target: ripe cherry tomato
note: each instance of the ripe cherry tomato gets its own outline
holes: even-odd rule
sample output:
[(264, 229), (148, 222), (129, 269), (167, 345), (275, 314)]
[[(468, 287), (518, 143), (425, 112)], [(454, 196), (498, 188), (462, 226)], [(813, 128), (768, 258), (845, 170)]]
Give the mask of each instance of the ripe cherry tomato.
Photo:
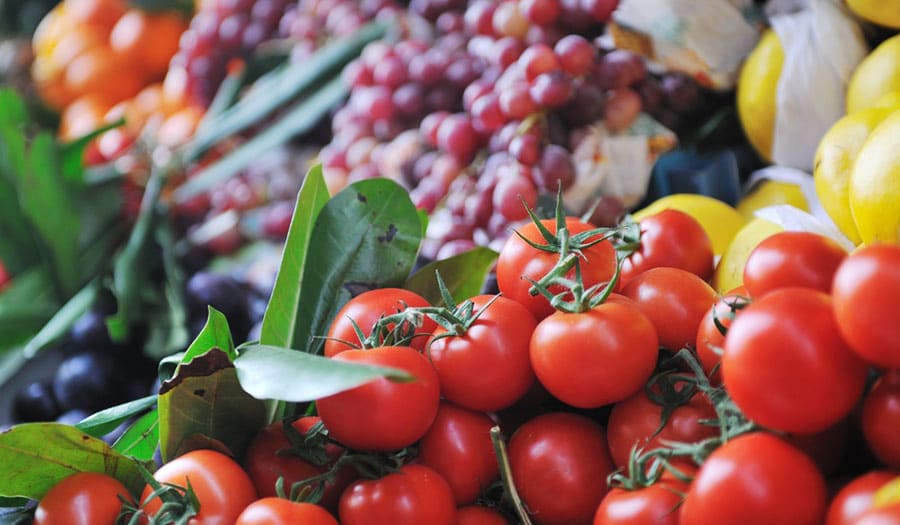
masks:
[(471, 505), (473, 506), (462, 507), (457, 509), (457, 520), (456, 525), (510, 525), (505, 517), (497, 511), (483, 506)]
[[(169, 483), (185, 487), (190, 484), (200, 504), (200, 511), (189, 521), (193, 525), (233, 525), (240, 514), (248, 505), (258, 498), (251, 479), (235, 461), (226, 455), (212, 450), (194, 450), (169, 461), (154, 473), (154, 478), (161, 483)], [(144, 488), (141, 501), (146, 503), (144, 508), (148, 516), (154, 516), (163, 504), (158, 497), (147, 502), (153, 491), (149, 485)]]
[(720, 368), (714, 371), (716, 365), (720, 365), (721, 359), (720, 353), (724, 350), (725, 336), (717, 325), (716, 320), (727, 331), (735, 316), (749, 303), (749, 299), (744, 295), (729, 293), (719, 299), (707, 312), (701, 320), (696, 339), (696, 353), (703, 369), (712, 384), (716, 385), (721, 384), (721, 372)]
[(775, 436), (765, 433), (757, 432), (732, 439), (713, 452), (702, 465), (690, 488), (680, 512), (680, 525), (716, 525), (731, 524), (758, 525), (820, 525), (825, 514), (826, 490), (824, 481), (813, 462), (803, 453)]
[(381, 347), (367, 350), (348, 350), (336, 355), (333, 359), (351, 362), (398, 368), (408, 372), (416, 379), (410, 382), (395, 382), (385, 378), (380, 378), (355, 388), (317, 400), (317, 410), (331, 437), (348, 447), (360, 450), (393, 451), (411, 445), (422, 437), (431, 425), (437, 413), (440, 393), (438, 376), (427, 358), (411, 347)]
[(358, 481), (349, 487), (342, 496), (339, 507), (339, 517), (341, 525), (456, 525), (456, 510), (451, 489), (447, 483), (437, 472), (423, 465), (413, 464), (404, 466), (397, 472), (376, 480)]
[(900, 370), (893, 370), (882, 376), (867, 395), (863, 403), (862, 418), (862, 430), (870, 449), (881, 462), (894, 469), (900, 469), (900, 439), (898, 439), (898, 429), (900, 429)]
[(590, 523), (599, 504), (607, 491), (606, 477), (612, 472), (613, 468), (606, 444), (603, 428), (588, 418), (579, 415), (566, 413), (550, 413), (536, 417), (522, 425), (509, 440), (508, 455), (514, 482), (521, 497), (536, 525), (560, 525), (574, 523)]
[(622, 400), (638, 391), (650, 377), (655, 367), (658, 355), (658, 341), (652, 324), (638, 309), (622, 301), (606, 302), (586, 312), (576, 313), (556, 312), (540, 322), (533, 333), (530, 346), (531, 363), (538, 380), (553, 396), (570, 405), (581, 408), (593, 408)]
[(846, 258), (835, 274), (832, 291), (835, 312), (840, 332), (852, 349), (868, 361), (881, 367), (900, 368), (900, 332), (896, 328), (896, 314), (900, 309), (900, 245), (882, 244), (862, 247)]
[(896, 473), (889, 471), (881, 470), (866, 473), (856, 478), (844, 486), (831, 501), (826, 516), (825, 525), (854, 525), (859, 517), (872, 507), (874, 493), (884, 485), (896, 477)]
[(291, 525), (295, 524), (312, 525), (338, 525), (337, 521), (329, 512), (319, 505), (301, 502), (295, 502), (285, 499), (274, 497), (268, 497), (256, 501), (249, 505), (238, 517), (234, 525)]
[[(524, 241), (518, 235), (512, 234), (501, 250), (497, 263), (496, 275), (499, 289), (503, 296), (521, 302), (539, 320), (551, 314), (553, 309), (548, 300), (540, 295), (533, 296), (528, 293), (531, 285), (528, 279), (540, 280), (555, 266), (559, 259), (559, 254), (535, 249)], [(583, 250), (584, 256), (580, 265), (585, 287), (609, 281), (615, 272), (617, 264), (615, 250), (609, 241), (603, 241)], [(540, 244), (546, 243), (535, 224), (531, 222), (517, 230), (520, 235), (533, 242)], [(567, 228), (571, 234), (587, 231), (596, 227), (571, 216), (565, 220)], [(555, 219), (547, 219), (540, 222), (552, 233), (556, 233)], [(574, 269), (567, 274), (569, 278), (574, 278)], [(558, 293), (562, 289), (550, 288), (551, 292)]]
[(621, 292), (636, 302), (638, 307), (652, 323), (658, 335), (660, 346), (675, 351), (695, 343), (700, 323), (704, 316), (717, 300), (717, 294), (710, 285), (692, 273), (676, 268), (661, 267), (650, 269), (640, 274), (627, 283)]
[(729, 328), (722, 360), (723, 383), (737, 405), (748, 417), (764, 427), (800, 434), (809, 434), (824, 430), (846, 416), (861, 397), (867, 376), (867, 365), (843, 343), (837, 328), (830, 297), (821, 292), (806, 288), (789, 287), (775, 290), (756, 300), (741, 312)]
[[(518, 302), (502, 297), (480, 295), (471, 299), (480, 315), (464, 334), (457, 336), (445, 336), (447, 330), (441, 326), (437, 328), (427, 347), (428, 354), (440, 380), (442, 396), (463, 407), (480, 411), (496, 411), (510, 406), (527, 392), (535, 379), (529, 356), (529, 345), (532, 333), (537, 323), (529, 311)], [(493, 299), (491, 305), (484, 310), (485, 305)]]
[(640, 220), (640, 247), (624, 260), (620, 277), (622, 283), (626, 283), (631, 279), (646, 270), (657, 267), (673, 267), (682, 269), (694, 274), (704, 280), (710, 280), (714, 266), (714, 255), (711, 241), (700, 223), (690, 215), (675, 209), (667, 209)]
[(794, 231), (782, 231), (762, 240), (750, 253), (744, 267), (743, 282), (752, 297), (756, 298), (778, 288), (793, 286), (815, 289), (826, 293), (830, 291), (833, 277), (839, 265), (847, 255), (846, 251), (832, 239), (815, 233)]
[(452, 489), (456, 505), (471, 504), (486, 487), (499, 478), (499, 468), (490, 435), (490, 430), (495, 424), (487, 415), (442, 402), (435, 420), (419, 444), (419, 458), (421, 463), (433, 469), (444, 477)]
[[(425, 298), (411, 291), (398, 288), (383, 288), (368, 291), (356, 296), (346, 303), (336, 315), (329, 328), (324, 346), (324, 356), (331, 357), (354, 347), (342, 342), (346, 341), (356, 345), (361, 344), (353, 326), (354, 321), (367, 337), (371, 334), (372, 327), (379, 318), (401, 312), (407, 307), (424, 307), (431, 306)], [(419, 350), (423, 349), (429, 336), (435, 329), (437, 323), (425, 316), (422, 326), (415, 330), (416, 335), (409, 345)]]
[(679, 513), (678, 508), (682, 500), (682, 496), (678, 491), (683, 491), (687, 487), (675, 487), (665, 483), (658, 482), (648, 487), (635, 490), (626, 490), (619, 488), (612, 489), (603, 499), (594, 516), (593, 525), (679, 525)]
[(697, 393), (692, 396), (689, 402), (674, 409), (662, 429), (656, 433), (660, 426), (663, 407), (651, 400), (646, 391), (642, 390), (633, 396), (614, 405), (608, 422), (607, 437), (612, 458), (616, 466), (622, 468), (627, 467), (632, 448), (637, 445), (644, 450), (663, 447), (662, 440), (689, 443), (693, 443), (718, 434), (718, 429), (713, 426), (700, 424), (700, 420), (716, 419), (715, 410), (704, 395)]
[[(327, 465), (317, 466), (300, 456), (291, 453), (291, 444), (286, 435), (283, 422), (276, 422), (259, 431), (251, 443), (245, 455), (244, 462), (245, 469), (252, 480), (259, 496), (263, 498), (276, 496), (276, 483), (279, 478), (283, 478), (285, 492), (289, 492), (294, 483), (322, 474), (328, 469)], [(339, 470), (334, 483), (326, 483), (322, 497), (319, 504), (330, 510), (336, 511), (338, 500), (342, 491), (356, 478), (355, 471), (351, 468)], [(306, 416), (295, 421), (291, 424), (297, 432), (304, 436), (319, 420), (317, 416)], [(326, 456), (333, 461), (340, 455), (343, 449), (335, 444), (326, 444), (325, 449)]]
[(33, 524), (38, 525), (114, 525), (122, 507), (120, 496), (130, 501), (131, 497), (125, 486), (115, 478), (101, 473), (81, 472), (67, 477), (53, 486), (40, 501), (35, 511)]

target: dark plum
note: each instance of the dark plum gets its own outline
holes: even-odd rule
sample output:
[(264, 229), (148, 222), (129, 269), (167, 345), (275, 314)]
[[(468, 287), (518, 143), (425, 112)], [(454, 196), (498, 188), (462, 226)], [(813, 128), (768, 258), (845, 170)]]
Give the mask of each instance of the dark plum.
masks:
[(122, 370), (112, 357), (95, 352), (89, 351), (74, 354), (65, 359), (56, 371), (52, 386), (53, 394), (62, 410), (82, 409), (92, 412), (120, 403), (125, 400), (124, 383), (133, 379), (128, 377), (127, 370)]
[(56, 419), (60, 414), (60, 410), (53, 393), (52, 384), (48, 381), (37, 381), (29, 384), (16, 393), (13, 403), (13, 415), (16, 420), (22, 422), (51, 421)]

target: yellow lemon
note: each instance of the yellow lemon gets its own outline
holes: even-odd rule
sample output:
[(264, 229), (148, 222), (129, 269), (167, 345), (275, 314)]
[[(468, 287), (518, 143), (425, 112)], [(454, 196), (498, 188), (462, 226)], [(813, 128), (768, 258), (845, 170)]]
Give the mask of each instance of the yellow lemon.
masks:
[(809, 205), (802, 191), (798, 185), (786, 182), (771, 180), (764, 180), (755, 185), (751, 192), (741, 199), (736, 208), (748, 221), (753, 219), (755, 210), (774, 205), (786, 204), (809, 212)]
[(864, 59), (857, 67), (850, 79), (847, 92), (847, 114), (852, 113), (873, 106), (880, 98), (888, 93), (900, 90), (900, 35), (896, 35), (883, 42)]
[(743, 65), (738, 81), (737, 90), (737, 106), (739, 119), (750, 143), (762, 157), (771, 161), (772, 146), (776, 114), (776, 99), (777, 87), (784, 59), (784, 51), (775, 32), (768, 30), (762, 37)]
[(722, 201), (708, 196), (697, 194), (672, 194), (657, 200), (632, 215), (637, 221), (666, 209), (676, 209), (690, 215), (698, 221), (709, 236), (712, 243), (714, 253), (718, 255), (722, 254), (728, 246), (734, 236), (745, 223), (745, 218), (732, 207)]
[(850, 10), (862, 18), (876, 24), (897, 29), (900, 29), (900, 0), (846, 0), (846, 4)]
[(851, 212), (849, 196), (850, 179), (854, 163), (860, 151), (874, 129), (892, 113), (891, 109), (874, 107), (845, 116), (832, 126), (821, 141), (815, 157), (814, 177), (816, 192), (824, 209), (842, 232), (857, 245), (861, 239)]
[(724, 254), (717, 264), (713, 280), (714, 286), (720, 293), (724, 293), (743, 284), (743, 275), (744, 267), (751, 251), (763, 240), (776, 233), (783, 231), (782, 227), (762, 218), (756, 217), (749, 222), (737, 232)]
[(872, 508), (882, 508), (900, 503), (900, 477), (897, 477), (885, 484), (873, 493)]
[(879, 98), (872, 107), (893, 108), (900, 108), (900, 90), (887, 93)]
[(852, 169), (849, 187), (849, 199), (850, 209), (862, 242), (867, 244), (874, 242), (900, 242), (900, 180), (900, 111), (895, 111), (873, 130), (862, 147)]

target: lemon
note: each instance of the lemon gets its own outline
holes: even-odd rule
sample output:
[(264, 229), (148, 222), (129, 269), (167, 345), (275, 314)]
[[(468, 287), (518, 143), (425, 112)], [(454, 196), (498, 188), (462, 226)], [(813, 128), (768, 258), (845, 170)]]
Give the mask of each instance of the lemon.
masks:
[(900, 107), (900, 90), (896, 91), (892, 91), (881, 96), (875, 103), (872, 107), (896, 108)]
[(799, 186), (791, 183), (772, 180), (764, 180), (755, 185), (752, 191), (741, 199), (736, 208), (748, 221), (753, 219), (755, 210), (769, 206), (784, 204), (808, 211), (809, 207), (807, 200)]
[(714, 286), (720, 293), (724, 293), (743, 284), (743, 272), (746, 261), (751, 251), (763, 240), (776, 233), (783, 231), (782, 227), (762, 218), (756, 217), (749, 222), (737, 232), (730, 244), (717, 265), (714, 275), (713, 282)]
[(860, 151), (874, 129), (892, 113), (892, 109), (874, 107), (842, 117), (827, 133), (820, 143), (815, 160), (814, 177), (816, 192), (824, 209), (842, 232), (855, 244), (859, 244), (861, 239), (851, 212), (849, 196), (850, 179), (854, 163)]
[(886, 507), (900, 503), (900, 477), (897, 477), (883, 485), (874, 493), (871, 507), (875, 509)]
[(846, 0), (846, 4), (850, 10), (860, 17), (876, 24), (897, 29), (900, 29), (900, 0)]
[(690, 215), (700, 223), (710, 238), (714, 253), (718, 255), (722, 254), (728, 246), (734, 236), (745, 223), (744, 217), (735, 209), (722, 201), (705, 195), (684, 193), (668, 195), (655, 201), (646, 207), (634, 213), (634, 217), (637, 221), (666, 209), (676, 209)]
[(896, 35), (883, 42), (864, 59), (857, 67), (850, 79), (847, 92), (847, 110), (848, 114), (873, 106), (880, 98), (888, 93), (900, 90), (900, 35)]
[(750, 143), (759, 154), (767, 160), (771, 161), (771, 156), (776, 114), (778, 80), (780, 76), (784, 59), (784, 52), (776, 33), (769, 29), (763, 35), (757, 45), (747, 58), (739, 76), (737, 88), (737, 106), (739, 119)]
[(852, 215), (863, 243), (900, 241), (900, 160), (900, 111), (895, 111), (882, 122), (870, 135), (861, 149), (851, 172), (849, 188), (849, 202)]

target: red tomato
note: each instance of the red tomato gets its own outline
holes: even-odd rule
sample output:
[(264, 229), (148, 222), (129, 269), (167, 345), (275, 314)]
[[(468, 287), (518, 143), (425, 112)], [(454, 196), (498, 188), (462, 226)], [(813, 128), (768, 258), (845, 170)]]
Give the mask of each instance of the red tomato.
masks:
[(583, 313), (556, 312), (540, 322), (534, 331), (530, 345), (531, 363), (538, 380), (553, 396), (570, 405), (581, 408), (593, 408), (622, 400), (638, 391), (653, 373), (658, 355), (658, 341), (652, 324), (638, 309), (623, 302), (604, 303)]
[(700, 424), (700, 420), (715, 419), (717, 414), (705, 396), (699, 393), (695, 394), (688, 403), (680, 406), (672, 411), (665, 426), (658, 432), (664, 407), (652, 401), (645, 391), (641, 390), (633, 396), (614, 405), (608, 420), (607, 437), (612, 458), (617, 467), (626, 468), (633, 447), (637, 445), (645, 451), (663, 446), (662, 441), (673, 441), (687, 443), (693, 443), (718, 434), (718, 427)]
[(529, 358), (529, 345), (532, 333), (537, 323), (529, 311), (518, 302), (502, 297), (497, 297), (488, 308), (483, 307), (495, 296), (481, 295), (471, 299), (480, 315), (464, 334), (457, 336), (446, 336), (447, 330), (441, 326), (437, 328), (427, 346), (427, 352), (440, 380), (441, 392), (445, 398), (463, 407), (480, 411), (496, 411), (510, 406), (527, 392), (535, 378)]
[[(533, 296), (528, 293), (531, 286), (528, 278), (538, 281), (542, 278), (555, 266), (559, 259), (559, 253), (546, 252), (534, 248), (521, 239), (518, 235), (512, 234), (502, 248), (498, 259), (496, 272), (498, 287), (503, 296), (521, 302), (539, 320), (551, 314), (554, 310), (547, 299), (540, 295)], [(615, 272), (617, 263), (614, 246), (608, 241), (603, 241), (583, 250), (584, 257), (580, 265), (585, 287), (609, 281)], [(536, 225), (530, 222), (517, 230), (520, 235), (537, 244), (546, 244)], [(565, 223), (571, 235), (594, 229), (594, 226), (570, 216)], [(556, 233), (555, 219), (547, 219), (540, 222), (552, 233)], [(558, 293), (563, 289), (550, 288), (551, 292)], [(569, 278), (574, 278), (574, 269), (567, 274)]]
[(673, 267), (682, 269), (694, 274), (704, 280), (710, 280), (714, 267), (714, 255), (711, 240), (699, 222), (690, 215), (675, 209), (667, 209), (640, 220), (640, 247), (624, 260), (620, 276), (621, 282), (625, 283), (642, 272), (654, 267)]
[(679, 515), (678, 508), (682, 500), (682, 496), (679, 492), (685, 487), (674, 487), (665, 483), (657, 483), (648, 487), (635, 490), (612, 489), (603, 499), (594, 516), (593, 525), (679, 525)]
[(810, 288), (824, 292), (830, 292), (832, 279), (838, 267), (847, 254), (846, 250), (830, 238), (815, 233), (794, 231), (782, 231), (763, 240), (752, 250), (745, 263), (743, 275), (743, 282), (752, 297), (759, 297), (775, 289), (792, 286)]
[(850, 428), (850, 418), (844, 418), (837, 423), (822, 431), (812, 434), (789, 434), (782, 436), (786, 441), (808, 455), (826, 477), (836, 472), (841, 466), (847, 452)]
[(268, 497), (256, 501), (249, 505), (238, 517), (234, 525), (292, 525), (296, 524), (311, 525), (339, 525), (336, 519), (326, 510), (321, 506), (309, 503), (291, 501), (275, 497)]
[(900, 525), (900, 505), (891, 505), (893, 506), (870, 510), (861, 515), (857, 520), (853, 522), (853, 525)]
[(122, 508), (122, 502), (119, 497), (123, 497), (130, 501), (131, 497), (127, 489), (121, 482), (105, 474), (84, 472), (70, 475), (53, 486), (40, 501), (35, 511), (33, 524), (38, 525), (114, 525)]
[(456, 510), (451, 489), (445, 480), (433, 470), (423, 465), (412, 464), (402, 467), (399, 472), (391, 474), (377, 480), (358, 481), (349, 487), (342, 496), (339, 507), (339, 517), (341, 525), (456, 525)]
[(814, 464), (805, 454), (773, 435), (757, 432), (732, 439), (713, 452), (702, 465), (690, 488), (680, 512), (680, 525), (718, 525), (731, 524), (754, 525), (820, 525), (825, 514), (826, 490), (824, 480)]
[(837, 328), (830, 297), (820, 291), (795, 287), (775, 290), (756, 300), (734, 320), (727, 335), (722, 363), (723, 383), (737, 405), (746, 416), (765, 427), (800, 434), (818, 433), (846, 417), (861, 396), (866, 383), (867, 367), (843, 342)]
[(887, 373), (876, 383), (863, 402), (862, 417), (862, 428), (867, 444), (876, 457), (883, 463), (891, 468), (900, 469), (900, 440), (898, 434), (900, 427), (900, 370), (894, 370)]
[(510, 525), (505, 517), (495, 510), (486, 507), (473, 505), (473, 506), (462, 507), (457, 509), (457, 518), (456, 525)]
[(862, 247), (846, 258), (835, 274), (832, 291), (836, 318), (841, 334), (853, 350), (871, 363), (888, 368), (900, 368), (900, 332), (896, 328), (897, 313), (900, 309), (900, 245), (882, 244)]
[[(259, 431), (251, 443), (245, 455), (244, 462), (245, 469), (252, 480), (259, 496), (263, 498), (276, 496), (276, 483), (279, 478), (283, 478), (285, 492), (289, 492), (294, 483), (322, 474), (328, 469), (328, 465), (316, 466), (300, 456), (291, 453), (291, 444), (285, 434), (283, 422), (276, 422)], [(356, 477), (355, 472), (352, 468), (339, 470), (334, 483), (326, 483), (320, 505), (336, 512), (338, 499), (341, 493)], [(313, 416), (309, 416), (298, 419), (292, 423), (293, 428), (303, 436), (320, 418)], [(343, 449), (333, 444), (325, 445), (326, 456), (333, 461), (340, 455)]]
[(579, 415), (566, 413), (551, 413), (537, 417), (522, 425), (509, 440), (508, 455), (514, 482), (521, 497), (536, 525), (559, 525), (575, 523), (590, 523), (597, 508), (607, 491), (606, 478), (613, 470), (602, 427), (588, 418)]
[(701, 320), (696, 339), (696, 353), (703, 369), (712, 384), (721, 384), (721, 370), (717, 369), (713, 372), (714, 368), (722, 362), (720, 354), (724, 349), (725, 336), (717, 325), (716, 321), (727, 330), (736, 315), (740, 312), (740, 308), (748, 304), (748, 299), (742, 295), (729, 293), (719, 299), (707, 312)]
[[(356, 296), (346, 303), (336, 315), (329, 328), (324, 346), (324, 356), (331, 357), (354, 347), (340, 341), (345, 341), (357, 346), (361, 343), (353, 327), (354, 321), (367, 337), (371, 334), (372, 327), (379, 318), (399, 313), (407, 307), (426, 307), (431, 306), (425, 298), (411, 291), (398, 288), (383, 288), (368, 291)], [(423, 349), (429, 336), (435, 329), (437, 323), (425, 316), (422, 326), (415, 331), (416, 335), (409, 345), (419, 350)]]
[(896, 477), (896, 473), (882, 470), (869, 472), (856, 478), (843, 487), (832, 500), (828, 508), (825, 525), (854, 525), (859, 517), (872, 507), (874, 493), (884, 485)]
[(490, 430), (495, 424), (487, 415), (458, 407), (446, 402), (442, 402), (434, 422), (419, 444), (419, 459), (421, 463), (435, 470), (447, 481), (453, 492), (456, 505), (471, 504), (486, 487), (499, 478), (499, 468), (490, 435)]
[[(169, 483), (185, 487), (190, 483), (200, 504), (199, 512), (190, 520), (190, 525), (233, 525), (240, 514), (248, 505), (257, 499), (257, 494), (250, 478), (235, 461), (226, 455), (212, 450), (194, 450), (169, 461), (154, 473), (154, 478), (161, 483)], [(158, 497), (147, 502), (153, 491), (149, 485), (144, 488), (141, 501), (146, 503), (144, 508), (148, 516), (154, 516), (163, 504)]]
[(382, 377), (355, 388), (318, 400), (316, 405), (319, 414), (331, 437), (348, 447), (359, 450), (392, 451), (411, 445), (422, 437), (431, 425), (437, 412), (440, 393), (438, 376), (427, 358), (410, 347), (381, 347), (367, 350), (348, 350), (340, 353), (332, 359), (350, 362), (398, 368), (408, 372), (416, 379), (410, 382), (395, 382)]
[(692, 273), (676, 268), (661, 267), (650, 269), (640, 274), (627, 283), (621, 292), (635, 301), (638, 307), (652, 323), (658, 335), (660, 346), (675, 351), (695, 343), (700, 323), (704, 316), (717, 300), (716, 291), (707, 283)]

